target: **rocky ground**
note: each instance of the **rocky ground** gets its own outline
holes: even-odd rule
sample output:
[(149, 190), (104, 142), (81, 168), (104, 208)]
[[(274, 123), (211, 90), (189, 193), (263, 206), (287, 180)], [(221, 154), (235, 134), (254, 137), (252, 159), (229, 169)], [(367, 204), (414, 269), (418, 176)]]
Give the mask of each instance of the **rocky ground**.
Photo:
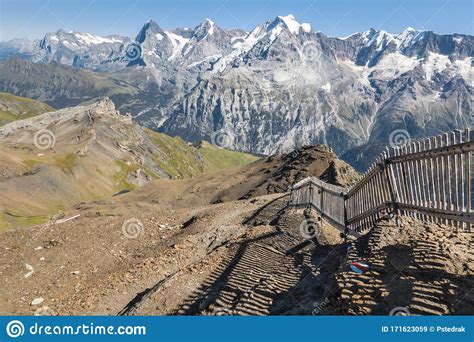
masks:
[[(473, 284), (472, 234), (457, 232), (445, 226), (424, 223), (413, 219), (403, 219), (400, 228), (391, 221), (384, 221), (364, 237), (345, 243), (337, 230), (320, 219), (315, 212), (285, 208), (288, 198), (283, 194), (274, 194), (255, 198), (174, 210), (160, 208), (155, 204), (140, 202), (126, 204), (112, 201), (92, 202), (80, 205), (66, 216), (81, 215), (67, 222), (38, 226), (33, 229), (3, 233), (0, 245), (0, 274), (3, 289), (0, 295), (0, 314), (39, 314), (164, 315), (341, 315), (390, 314), (394, 310), (416, 314), (472, 314), (474, 305)], [(360, 275), (350, 269), (350, 262), (363, 262), (370, 268)]]
[[(127, 205), (95, 202), (78, 206), (69, 216), (81, 215), (76, 219), (67, 222), (39, 226), (26, 230), (11, 231), (3, 234), (0, 244), (0, 275), (2, 286), (0, 297), (0, 311), (4, 314), (33, 314), (39, 308), (46, 306), (58, 314), (118, 314), (137, 294), (177, 273), (181, 272), (198, 263), (207, 255), (229, 241), (247, 233), (240, 222), (270, 199), (266, 198), (206, 206), (193, 209), (169, 210), (145, 203)], [(39, 305), (31, 305), (38, 298), (44, 299)]]
[[(472, 315), (474, 311), (474, 276), (473, 234), (455, 230), (445, 225), (424, 222), (411, 218), (403, 218), (399, 227), (392, 221), (382, 222), (366, 236), (349, 244), (346, 264), (335, 276), (338, 292), (333, 296), (337, 301), (334, 306), (334, 313), (362, 315), (370, 314), (375, 315), (395, 314), (432, 315)], [(361, 262), (369, 265), (369, 270), (361, 275), (351, 271), (348, 265), (352, 262)]]

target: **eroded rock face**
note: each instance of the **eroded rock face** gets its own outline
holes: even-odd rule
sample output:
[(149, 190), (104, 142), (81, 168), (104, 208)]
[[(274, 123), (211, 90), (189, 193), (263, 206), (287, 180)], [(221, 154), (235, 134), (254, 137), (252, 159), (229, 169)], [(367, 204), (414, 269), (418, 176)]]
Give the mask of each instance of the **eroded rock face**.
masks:
[(118, 111), (116, 110), (115, 105), (112, 100), (111, 100), (107, 97), (100, 101), (95, 104), (92, 109), (94, 113), (101, 114), (116, 115), (120, 115)]

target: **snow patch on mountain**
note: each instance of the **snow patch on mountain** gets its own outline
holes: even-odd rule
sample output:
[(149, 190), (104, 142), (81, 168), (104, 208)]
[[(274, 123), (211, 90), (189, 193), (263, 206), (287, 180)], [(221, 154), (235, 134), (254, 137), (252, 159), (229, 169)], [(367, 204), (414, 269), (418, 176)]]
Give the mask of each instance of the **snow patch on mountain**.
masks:
[(208, 33), (209, 35), (213, 35), (214, 34), (215, 24), (213, 21), (207, 18), (206, 19), (205, 21), (209, 24)]
[(414, 69), (421, 61), (415, 57), (409, 57), (404, 55), (397, 51), (393, 53), (388, 54), (381, 59), (377, 64), (368, 70), (375, 72), (374, 77), (378, 79), (382, 79), (387, 80), (401, 75), (406, 72)]
[(120, 39), (112, 37), (102, 37), (94, 35), (88, 33), (72, 32), (73, 35), (82, 43), (86, 45), (94, 45), (106, 43), (112, 44), (115, 43), (122, 43), (124, 39)]
[(468, 57), (462, 60), (457, 60), (453, 63), (457, 70), (456, 70), (458, 74), (466, 80), (471, 80), (472, 83), (474, 79), (474, 70), (473, 66), (474, 62), (474, 58), (472, 57), (470, 58)]
[(397, 49), (404, 49), (409, 47), (416, 43), (423, 38), (424, 31), (416, 30), (411, 27), (405, 28), (405, 30), (398, 34), (394, 34), (383, 30), (377, 31), (372, 29), (361, 33), (355, 33), (346, 37), (340, 38), (338, 39), (345, 40), (355, 37), (360, 35), (368, 48), (371, 46), (375, 47), (375, 51), (381, 51), (387, 47), (392, 43)]
[(329, 82), (321, 86), (321, 89), (325, 91), (326, 92), (330, 92), (331, 88), (331, 84)]
[(423, 68), (425, 72), (427, 80), (431, 80), (435, 73), (439, 72), (446, 69), (450, 66), (451, 63), (448, 56), (439, 54), (437, 53), (429, 53), (429, 55), (423, 64)]
[(376, 51), (379, 51), (386, 47), (390, 42), (394, 41), (394, 35), (382, 30), (373, 35), (370, 39), (367, 44), (367, 46), (370, 46), (375, 45), (376, 49)]
[[(226, 55), (221, 57), (213, 66), (212, 73), (219, 73), (223, 72), (230, 63), (236, 59), (244, 55), (251, 50), (253, 46), (263, 38), (268, 32), (263, 24), (262, 26), (258, 26), (245, 36), (243, 37), (237, 37), (233, 39), (232, 51)], [(275, 40), (282, 28), (278, 28), (277, 32), (271, 31), (270, 44)]]
[(297, 34), (299, 33), (300, 28), (305, 32), (309, 33), (311, 30), (311, 25), (307, 23), (304, 23), (300, 24), (295, 18), (292, 14), (290, 14), (286, 16), (278, 16), (277, 19), (281, 20), (292, 34)]
[(179, 57), (182, 53), (184, 48), (189, 41), (189, 39), (169, 31), (165, 31), (165, 33), (171, 41), (173, 48), (171, 56), (167, 59), (171, 61)]
[(422, 31), (416, 30), (411, 27), (407, 27), (403, 32), (396, 36), (396, 42), (397, 48), (401, 48), (402, 49), (406, 48), (422, 39), (424, 32)]
[(216, 54), (218, 55), (212, 55), (207, 57), (202, 60), (195, 62), (192, 63), (186, 66), (187, 69), (191, 69), (204, 63), (211, 62), (213, 62), (217, 60), (223, 56), (220, 54)]
[(470, 80), (473, 75), (473, 67), (472, 69), (473, 58), (469, 57), (451, 62), (448, 56), (432, 52), (431, 51), (423, 64), (423, 68), (426, 74), (426, 79), (431, 80), (436, 73), (440, 73), (445, 71), (452, 76), (461, 76), (466, 80)]

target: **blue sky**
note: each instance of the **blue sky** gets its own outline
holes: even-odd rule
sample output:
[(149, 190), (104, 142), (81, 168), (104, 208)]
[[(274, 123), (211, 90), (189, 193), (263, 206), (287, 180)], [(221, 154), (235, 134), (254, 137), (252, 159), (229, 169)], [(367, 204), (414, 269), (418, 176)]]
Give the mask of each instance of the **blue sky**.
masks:
[(88, 32), (99, 35), (120, 34), (134, 37), (145, 22), (149, 19), (153, 19), (163, 28), (168, 29), (187, 26), (192, 27), (198, 25), (204, 18), (210, 18), (223, 28), (241, 28), (247, 30), (279, 15), (294, 14), (300, 22), (309, 22), (315, 31), (321, 31), (331, 36), (344, 36), (371, 28), (382, 29), (394, 33), (400, 32), (409, 26), (419, 29), (433, 30), (438, 33), (463, 33), (474, 34), (474, 0), (201, 0), (21, 0), (0, 0), (0, 40), (4, 41), (16, 37), (39, 38), (45, 33), (61, 29)]

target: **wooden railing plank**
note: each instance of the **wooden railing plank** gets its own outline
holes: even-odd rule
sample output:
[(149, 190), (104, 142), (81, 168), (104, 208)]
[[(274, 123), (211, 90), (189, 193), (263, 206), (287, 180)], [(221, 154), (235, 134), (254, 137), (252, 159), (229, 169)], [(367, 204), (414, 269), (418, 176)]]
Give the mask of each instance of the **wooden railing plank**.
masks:
[[(465, 166), (464, 177), (466, 185), (465, 186), (466, 208), (466, 214), (470, 215), (472, 208), (472, 197), (471, 176), (472, 178), (471, 169), (471, 156), (472, 152), (468, 151), (464, 153), (465, 157)], [(470, 136), (470, 129), (466, 128), (464, 132), (464, 137), (465, 141), (470, 141), (471, 137)], [(472, 231), (472, 223), (469, 227), (467, 227), (468, 231)]]
[[(454, 154), (451, 159), (452, 178), (453, 180), (451, 186), (452, 187), (451, 210), (459, 211), (461, 208), (459, 204), (459, 178), (458, 159), (458, 155)], [(449, 133), (449, 139), (451, 145), (456, 145), (459, 141), (458, 137), (455, 131)], [(458, 221), (453, 221), (454, 225), (457, 229), (462, 228)]]

